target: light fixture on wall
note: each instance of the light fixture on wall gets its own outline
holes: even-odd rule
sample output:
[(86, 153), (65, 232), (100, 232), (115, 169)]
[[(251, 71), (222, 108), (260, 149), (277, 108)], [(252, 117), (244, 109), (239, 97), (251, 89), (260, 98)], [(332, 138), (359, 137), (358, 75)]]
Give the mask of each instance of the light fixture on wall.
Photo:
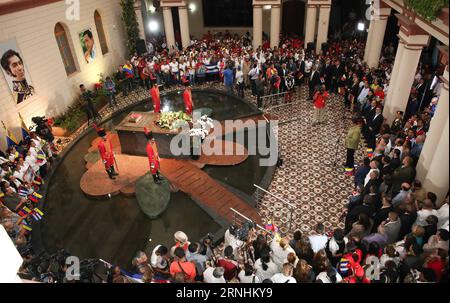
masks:
[(271, 9), (271, 5), (264, 5), (263, 8), (265, 10), (270, 10)]
[(195, 3), (192, 3), (188, 5), (188, 7), (191, 12), (195, 12), (197, 8)]
[(153, 20), (151, 21), (149, 21), (148, 26), (148, 27), (151, 32), (155, 32), (158, 31), (159, 27), (159, 25), (157, 21)]
[(358, 31), (364, 31), (365, 29), (365, 23), (363, 22), (359, 22), (357, 26)]
[(156, 12), (156, 8), (152, 5), (150, 5), (149, 8), (150, 13), (152, 13), (152, 14)]

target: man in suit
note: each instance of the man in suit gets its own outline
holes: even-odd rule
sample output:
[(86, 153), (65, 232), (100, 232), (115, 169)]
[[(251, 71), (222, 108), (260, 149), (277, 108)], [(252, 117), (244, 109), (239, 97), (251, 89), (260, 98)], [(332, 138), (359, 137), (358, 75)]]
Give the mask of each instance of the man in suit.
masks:
[(375, 110), (375, 114), (371, 120), (367, 121), (368, 123), (368, 132), (369, 130), (368, 137), (368, 144), (370, 148), (375, 148), (376, 142), (376, 137), (379, 133), (382, 125), (384, 121), (384, 116), (383, 118), (381, 106), (377, 106)]
[(414, 159), (408, 156), (403, 159), (401, 167), (396, 169), (393, 174), (392, 179), (392, 196), (395, 197), (401, 189), (401, 185), (406, 182), (410, 184), (415, 180), (416, 171), (413, 165)]
[(281, 79), (280, 88), (280, 93), (285, 91), (287, 90), (286, 85), (286, 77), (288, 76), (289, 72), (289, 71), (287, 68), (286, 62), (285, 64), (284, 62), (278, 70), (278, 74)]
[(352, 228), (352, 224), (358, 220), (360, 214), (364, 213), (368, 215), (370, 219), (375, 212), (375, 210), (372, 204), (372, 197), (368, 195), (365, 195), (363, 200), (363, 204), (355, 207), (348, 212), (345, 219), (345, 233), (348, 233)]
[(320, 83), (320, 75), (318, 71), (317, 72), (317, 68), (315, 65), (312, 67), (311, 74), (309, 77), (309, 99), (311, 100), (313, 99), (314, 93), (317, 87)]
[(342, 65), (341, 64), (340, 60), (336, 60), (335, 64), (333, 67), (332, 72), (331, 91), (336, 93), (337, 91), (337, 83), (344, 73), (344, 69)]
[(400, 231), (401, 225), (401, 221), (397, 213), (393, 211), (392, 210), (389, 214), (388, 220), (384, 223), (385, 234), (387, 238), (386, 244), (391, 244), (395, 243), (398, 237)]

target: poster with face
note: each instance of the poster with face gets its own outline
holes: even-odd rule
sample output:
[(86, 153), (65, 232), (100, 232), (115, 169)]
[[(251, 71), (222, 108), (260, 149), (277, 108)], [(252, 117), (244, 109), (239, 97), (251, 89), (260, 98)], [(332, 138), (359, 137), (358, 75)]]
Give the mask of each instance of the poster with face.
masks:
[(93, 34), (91, 29), (87, 29), (79, 33), (80, 44), (81, 44), (83, 52), (84, 58), (87, 64), (92, 63), (93, 63), (96, 57), (96, 51)]
[(19, 104), (29, 99), (35, 94), (34, 88), (32, 85), (31, 78), (25, 65), (22, 54), (19, 49), (16, 39), (13, 38), (6, 41), (0, 42), (0, 61), (3, 73), (10, 89), (13, 95), (14, 103)]

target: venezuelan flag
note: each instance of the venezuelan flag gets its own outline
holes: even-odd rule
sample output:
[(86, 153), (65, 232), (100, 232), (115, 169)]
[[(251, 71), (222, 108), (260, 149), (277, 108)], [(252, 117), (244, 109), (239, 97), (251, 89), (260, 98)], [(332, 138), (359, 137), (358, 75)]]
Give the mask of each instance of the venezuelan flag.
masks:
[(32, 202), (37, 204), (42, 197), (43, 196), (35, 192), (33, 194), (29, 195), (28, 199)]
[(4, 129), (5, 129), (6, 133), (7, 133), (6, 138), (8, 148), (12, 146), (18, 146), (19, 144), (17, 140), (13, 134), (5, 125), (3, 121), (1, 121)]
[(28, 142), (31, 138), (31, 136), (29, 130), (26, 125), (20, 113), (19, 112), (19, 116), (21, 121), (21, 128), (23, 140), (24, 141)]
[(31, 211), (28, 207), (24, 206), (18, 213), (18, 215), (22, 217), (23, 218), (27, 216), (31, 213)]
[(31, 215), (35, 221), (38, 221), (42, 219), (43, 217), (43, 212), (36, 208), (33, 211), (33, 213)]
[(373, 149), (369, 148), (367, 150), (367, 155), (370, 159), (373, 155)]
[(353, 168), (350, 168), (346, 167), (345, 170), (347, 172), (352, 172), (353, 170)]
[(3, 198), (4, 197), (4, 193), (0, 191), (0, 198)]
[(125, 64), (123, 67), (123, 71), (127, 74), (128, 77), (132, 77), (134, 76), (134, 72), (132, 67), (129, 65)]

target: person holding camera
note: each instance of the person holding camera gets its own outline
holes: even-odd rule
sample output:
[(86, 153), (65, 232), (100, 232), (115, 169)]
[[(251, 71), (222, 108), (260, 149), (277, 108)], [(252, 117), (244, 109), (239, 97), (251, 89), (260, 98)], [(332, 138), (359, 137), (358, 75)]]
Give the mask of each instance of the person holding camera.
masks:
[(98, 112), (97, 112), (93, 103), (92, 100), (94, 98), (94, 94), (90, 91), (85, 88), (84, 84), (81, 84), (80, 87), (81, 95), (82, 93), (81, 97), (84, 102), (84, 108), (87, 116), (88, 124), (89, 126), (90, 124), (91, 119), (92, 120), (96, 121), (97, 119), (101, 119), (101, 117)]

